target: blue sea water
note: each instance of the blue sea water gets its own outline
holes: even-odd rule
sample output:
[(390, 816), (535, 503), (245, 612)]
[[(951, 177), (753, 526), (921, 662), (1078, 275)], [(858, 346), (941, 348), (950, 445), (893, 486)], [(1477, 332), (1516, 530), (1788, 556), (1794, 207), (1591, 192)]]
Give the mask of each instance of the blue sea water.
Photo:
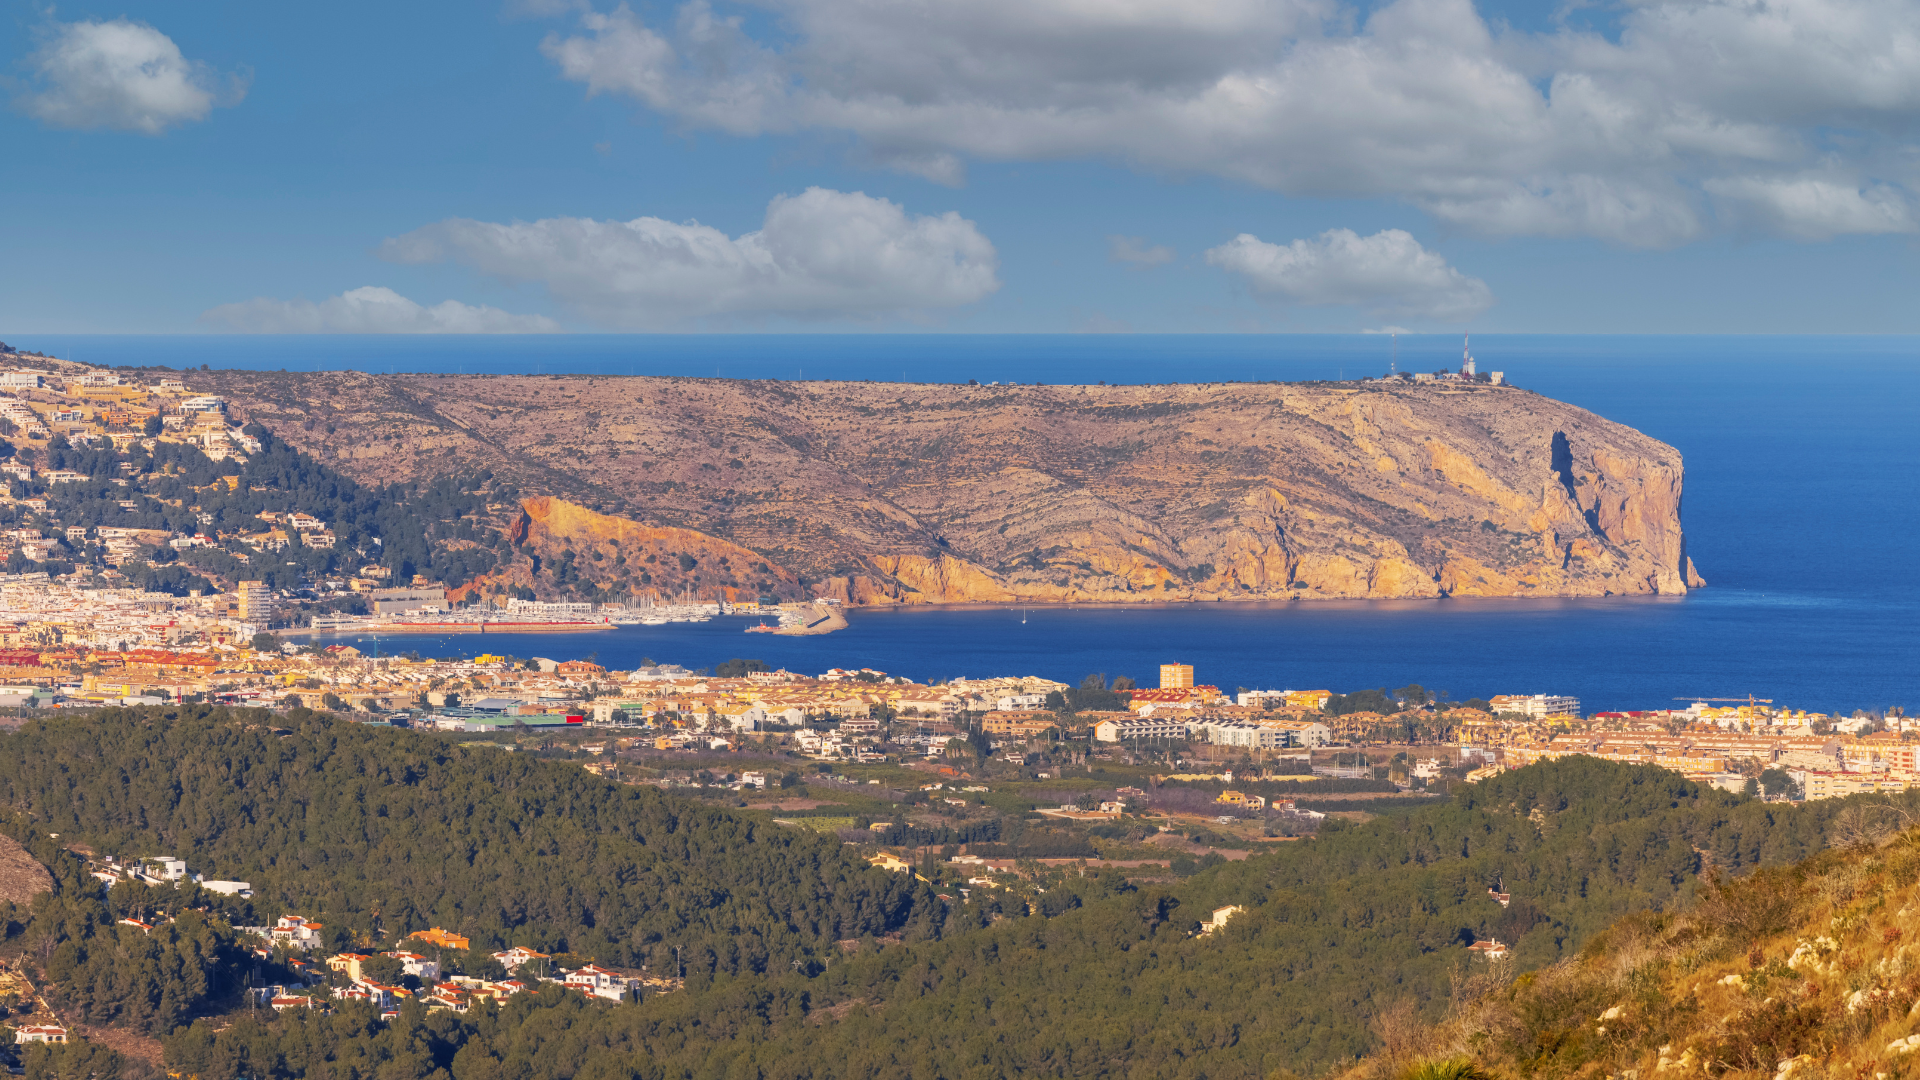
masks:
[[(1162, 661), (1194, 662), (1200, 680), (1224, 686), (1352, 689), (1418, 683), (1462, 698), (1497, 693), (1572, 692), (1591, 708), (1664, 708), (1674, 697), (1756, 695), (1815, 710), (1920, 706), (1920, 486), (1913, 418), (1920, 399), (1920, 337), (1562, 336), (1492, 335), (1473, 340), (1480, 368), (1650, 434), (1679, 448), (1688, 466), (1683, 517), (1691, 556), (1711, 586), (1684, 598), (1330, 603), (1047, 609), (963, 609), (853, 612), (849, 629), (823, 638), (746, 637), (737, 619), (572, 637), (484, 638), (486, 649), (562, 659), (591, 652), (617, 667), (648, 657), (697, 667), (744, 655), (803, 671), (862, 665), (918, 678), (1022, 672), (1075, 681), (1094, 671), (1151, 680)], [(13, 345), (97, 364), (311, 370), (530, 372), (907, 381), (1136, 382), (1319, 379), (1383, 372), (1396, 354), (1402, 371), (1457, 365), (1459, 339), (1431, 336), (1025, 336), (895, 335), (583, 336), (523, 338), (44, 336), (13, 339)], [(393, 638), (381, 647), (440, 655), (478, 651), (483, 638)]]

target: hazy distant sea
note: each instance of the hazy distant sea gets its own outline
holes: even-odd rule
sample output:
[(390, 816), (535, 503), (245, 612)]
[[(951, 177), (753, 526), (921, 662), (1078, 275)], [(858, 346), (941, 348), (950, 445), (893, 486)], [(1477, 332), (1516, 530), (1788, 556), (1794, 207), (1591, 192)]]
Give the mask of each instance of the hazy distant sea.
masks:
[[(1711, 586), (1683, 599), (1401, 602), (1034, 609), (1023, 626), (1019, 610), (855, 611), (849, 630), (819, 639), (743, 635), (740, 619), (569, 637), (484, 638), (490, 650), (562, 658), (594, 652), (616, 666), (650, 657), (700, 667), (740, 654), (806, 671), (862, 665), (920, 678), (1022, 672), (1075, 681), (1094, 670), (1149, 680), (1163, 660), (1192, 661), (1201, 680), (1227, 687), (1357, 688), (1418, 682), (1463, 697), (1512, 692), (1573, 692), (1592, 708), (1664, 708), (1673, 697), (1758, 694), (1810, 709), (1920, 707), (1920, 484), (1914, 413), (1920, 402), (1920, 337), (1640, 337), (1484, 335), (1472, 342), (1482, 370), (1504, 370), (1512, 382), (1587, 408), (1677, 446), (1687, 463), (1684, 522), (1691, 555)], [(1385, 372), (1396, 344), (1378, 336), (594, 336), (479, 338), (8, 336), (14, 345), (97, 364), (309, 370), (585, 373), (619, 375), (1063, 383), (1326, 379)], [(1403, 335), (1396, 345), (1402, 371), (1457, 366), (1459, 338)], [(381, 646), (444, 655), (477, 649), (483, 638), (391, 639)]]

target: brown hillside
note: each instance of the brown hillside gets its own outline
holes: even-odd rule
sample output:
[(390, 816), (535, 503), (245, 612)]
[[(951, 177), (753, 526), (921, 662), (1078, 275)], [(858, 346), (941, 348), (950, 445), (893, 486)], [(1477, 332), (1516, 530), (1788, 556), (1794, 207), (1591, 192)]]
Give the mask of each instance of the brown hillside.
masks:
[(1920, 1069), (1920, 829), (1888, 837), (1889, 827), (1911, 819), (1905, 807), (1857, 801), (1839, 813), (1842, 834), (1854, 823), (1854, 847), (1822, 854), (1797, 866), (1766, 868), (1738, 881), (1710, 883), (1686, 913), (1631, 915), (1592, 940), (1577, 959), (1516, 977), (1502, 964), (1476, 960), (1454, 988), (1448, 1016), (1437, 1025), (1421, 1025), (1408, 1007), (1384, 1010), (1374, 1023), (1384, 1045), (1340, 1080), (1468, 1080), (1469, 1076), (1641, 1080), (1719, 1077), (1788, 1080), (1896, 1080)]
[(1679, 517), (1683, 466), (1674, 448), (1585, 411), (1514, 387), (1332, 384), (1212, 384), (1157, 386), (980, 386), (584, 377), (314, 374), (224, 371), (187, 373), (195, 389), (227, 395), (235, 411), (364, 481), (490, 471), (522, 487), (654, 528), (684, 528), (760, 555), (783, 588), (836, 593), (856, 603), (1104, 601), (1681, 593), (1700, 582), (1687, 559)]
[(10, 837), (0, 835), (0, 899), (26, 907), (34, 897), (53, 888), (53, 881), (49, 871), (30, 855), (24, 847)]

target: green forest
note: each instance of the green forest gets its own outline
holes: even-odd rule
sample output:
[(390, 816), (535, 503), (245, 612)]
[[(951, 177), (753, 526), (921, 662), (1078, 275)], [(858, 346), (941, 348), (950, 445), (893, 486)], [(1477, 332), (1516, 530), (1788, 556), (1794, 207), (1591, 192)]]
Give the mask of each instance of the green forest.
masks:
[[(276, 732), (262, 713), (146, 708), (32, 723), (0, 739), (0, 800), (22, 832), (79, 837), (103, 851), (176, 853), (205, 875), (253, 881), (253, 909), (229, 917), (314, 916), (339, 936), (441, 925), (476, 937), (664, 971), (681, 945), (687, 989), (617, 1006), (550, 990), (459, 1015), (407, 1012), (387, 1026), (353, 1003), (333, 1012), (178, 1025), (165, 1039), (169, 1067), (206, 1077), (897, 1077), (1314, 1075), (1353, 1061), (1376, 1043), (1369, 1018), (1403, 1003), (1437, 1016), (1454, 981), (1480, 962), (1465, 946), (1492, 936), (1513, 946), (1521, 970), (1565, 959), (1620, 915), (1687, 904), (1707, 870), (1735, 874), (1820, 851), (1840, 801), (1789, 807), (1716, 791), (1661, 770), (1581, 758), (1544, 763), (1457, 790), (1449, 801), (1355, 825), (1330, 820), (1318, 836), (1165, 884), (1135, 885), (1113, 870), (1053, 880), (1030, 907), (979, 888), (967, 902), (943, 900), (913, 878), (869, 869), (833, 838), (598, 780), (574, 767), (296, 712)], [(71, 977), (70, 997), (154, 1031), (222, 991), (229, 938), (218, 913), (141, 966), (138, 1001), (114, 1005), (101, 976)], [(15, 914), (7, 933), (88, 966), (113, 928), (80, 904), (75, 915)], [(1225, 904), (1243, 908), (1220, 932), (1197, 937), (1197, 924)]]
[(291, 729), (278, 735), (265, 714), (189, 709), (108, 710), (86, 718), (41, 721), (0, 739), (0, 803), (29, 815), (34, 829), (87, 837), (98, 850), (139, 856), (165, 850), (207, 877), (250, 881), (259, 919), (294, 913), (324, 921), (338, 948), (360, 933), (396, 934), (436, 925), (502, 948), (512, 944), (593, 957), (607, 964), (725, 973), (760, 972), (824, 953), (835, 941), (891, 932), (926, 935), (937, 912), (928, 892), (852, 858), (837, 841), (731, 815), (649, 789), (605, 782), (569, 765), (421, 736), (391, 733), (302, 711), (270, 719)]

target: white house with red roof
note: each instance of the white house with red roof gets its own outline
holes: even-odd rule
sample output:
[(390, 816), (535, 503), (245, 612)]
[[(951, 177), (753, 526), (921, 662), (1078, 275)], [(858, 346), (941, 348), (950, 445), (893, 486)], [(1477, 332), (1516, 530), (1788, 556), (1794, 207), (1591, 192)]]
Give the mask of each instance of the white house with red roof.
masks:
[(492, 954), (492, 958), (500, 962), (509, 972), (516, 971), (523, 965), (537, 960), (542, 961), (550, 959), (549, 955), (521, 946), (515, 946), (506, 950)]
[(321, 932), (323, 924), (311, 921), (299, 916), (281, 916), (269, 931), (269, 936), (272, 940), (286, 944), (306, 951), (321, 945)]
[(619, 1001), (639, 980), (618, 972), (591, 964), (564, 974), (563, 982), (565, 986), (593, 995)]

